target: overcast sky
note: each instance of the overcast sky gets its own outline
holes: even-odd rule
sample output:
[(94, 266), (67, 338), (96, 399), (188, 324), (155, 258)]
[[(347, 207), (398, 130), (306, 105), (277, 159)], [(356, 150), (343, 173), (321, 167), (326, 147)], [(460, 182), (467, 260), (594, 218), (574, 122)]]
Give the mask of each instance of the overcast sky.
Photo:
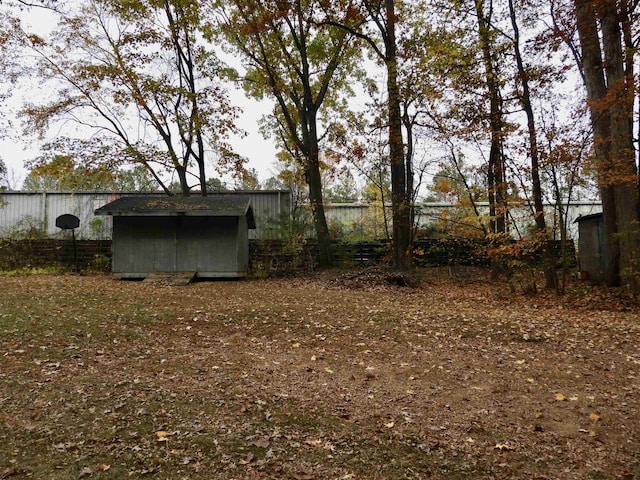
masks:
[[(243, 92), (237, 91), (231, 93), (234, 104), (242, 107), (244, 111), (237, 122), (238, 126), (247, 132), (247, 137), (233, 139), (232, 144), (238, 153), (248, 158), (247, 168), (255, 168), (262, 182), (274, 174), (274, 168), (276, 149), (271, 140), (266, 140), (258, 130), (258, 121), (265, 114), (270, 113), (271, 105), (268, 101), (259, 102), (245, 97)], [(19, 186), (26, 175), (27, 171), (24, 166), (24, 162), (37, 156), (39, 144), (37, 138), (22, 137), (19, 120), (15, 118), (15, 111), (13, 107), (7, 118), (16, 126), (8, 131), (8, 137), (0, 140), (0, 156), (5, 162), (10, 171), (10, 178), (12, 177), (13, 188)], [(22, 89), (26, 93), (32, 91), (33, 86)], [(3, 106), (3, 117), (6, 110)], [(16, 105), (20, 102), (16, 100)]]

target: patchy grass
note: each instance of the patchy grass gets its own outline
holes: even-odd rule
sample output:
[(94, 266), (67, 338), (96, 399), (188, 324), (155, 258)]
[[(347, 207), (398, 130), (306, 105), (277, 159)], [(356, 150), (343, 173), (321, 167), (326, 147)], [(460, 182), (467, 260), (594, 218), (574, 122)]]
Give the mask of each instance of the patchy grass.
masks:
[(199, 282), (182, 288), (118, 281), (102, 276), (0, 276), (0, 478), (92, 479), (151, 478), (174, 479), (446, 479), (495, 478), (630, 479), (640, 477), (640, 310), (632, 301), (613, 293), (580, 286), (580, 291), (559, 299), (551, 295), (519, 296), (472, 276), (458, 282), (431, 270), (423, 271), (424, 281), (411, 288), (394, 286), (367, 275), (322, 276), (300, 279)]

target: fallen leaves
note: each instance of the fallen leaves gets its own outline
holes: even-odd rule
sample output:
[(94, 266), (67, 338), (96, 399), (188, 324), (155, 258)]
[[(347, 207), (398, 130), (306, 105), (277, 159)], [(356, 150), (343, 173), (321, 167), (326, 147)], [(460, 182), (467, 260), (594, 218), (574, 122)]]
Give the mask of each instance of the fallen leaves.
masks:
[(307, 445), (317, 448), (332, 452), (334, 452), (336, 448), (334, 444), (327, 440), (319, 439), (308, 439), (303, 442)]
[(250, 445), (260, 448), (265, 448), (269, 447), (270, 442), (268, 437), (264, 437), (256, 439), (251, 442), (250, 441)]
[(11, 467), (3, 470), (0, 474), (0, 479), (4, 480), (4, 479), (19, 475), (30, 475), (30, 471), (22, 469), (13, 467)]
[(497, 443), (493, 448), (495, 449), (493, 450), (508, 451), (513, 451), (517, 449), (512, 445), (507, 443)]
[[(463, 478), (614, 478), (629, 464), (630, 475), (638, 472), (627, 439), (640, 437), (638, 370), (640, 332), (635, 315), (556, 307), (561, 300), (539, 294), (535, 299), (493, 296), (493, 286), (480, 282), (460, 288), (449, 284), (410, 289), (378, 286), (375, 291), (346, 289), (319, 279), (196, 283), (181, 291), (91, 277), (56, 279), (34, 278), (27, 287), (36, 290), (41, 302), (25, 302), (16, 284), (1, 278), (0, 310), (7, 316), (7, 293), (19, 299), (20, 315), (0, 317), (0, 333), (7, 347), (0, 379), (2, 413), (0, 428), (11, 463), (1, 479), (27, 472), (34, 478), (62, 478), (97, 477), (103, 472), (114, 479), (155, 475), (168, 478), (302, 478), (306, 479), (401, 478), (446, 478), (455, 474)], [(20, 324), (24, 314), (39, 319), (37, 324)], [(56, 309), (56, 300), (63, 299), (66, 309)], [(567, 470), (555, 471), (560, 457)]]

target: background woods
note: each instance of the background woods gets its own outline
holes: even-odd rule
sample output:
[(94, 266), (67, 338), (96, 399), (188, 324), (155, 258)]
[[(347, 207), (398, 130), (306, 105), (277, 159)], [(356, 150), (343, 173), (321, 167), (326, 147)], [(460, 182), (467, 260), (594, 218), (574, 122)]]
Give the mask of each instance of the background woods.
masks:
[[(416, 201), (446, 198), (459, 206), (443, 218), (452, 233), (464, 230), (498, 245), (515, 236), (536, 238), (541, 244), (564, 235), (567, 203), (579, 198), (602, 199), (608, 258), (606, 284), (636, 287), (640, 242), (638, 182), (637, 10), (631, 1), (546, 0), (534, 1), (501, 0), (461, 1), (280, 0), (271, 2), (163, 0), (64, 2), (24, 2), (4, 0), (0, 5), (0, 42), (4, 53), (0, 66), (5, 103), (0, 120), (0, 134), (8, 136), (22, 125), (26, 142), (42, 139), (41, 153), (30, 160), (25, 188), (111, 188), (119, 182), (141, 189), (158, 186), (167, 193), (202, 193), (225, 186), (292, 188), (310, 207), (322, 265), (330, 265), (332, 228), (324, 212), (328, 197), (391, 205), (389, 232), (394, 266), (405, 269), (411, 266)], [(272, 107), (261, 121), (262, 132), (279, 148), (274, 176), (261, 180), (245, 166), (249, 160), (233, 150), (234, 139), (242, 136), (237, 120), (241, 112), (231, 93), (239, 89)], [(0, 188), (16, 189), (9, 160), (5, 157), (0, 172)], [(524, 206), (530, 208), (530, 224), (524, 229), (513, 221), (512, 210)], [(20, 95), (20, 82), (36, 82), (46, 95)], [(547, 259), (547, 286), (559, 289), (553, 256)], [(46, 11), (52, 28), (36, 28), (28, 20)], [(557, 205), (551, 214), (543, 204)]]

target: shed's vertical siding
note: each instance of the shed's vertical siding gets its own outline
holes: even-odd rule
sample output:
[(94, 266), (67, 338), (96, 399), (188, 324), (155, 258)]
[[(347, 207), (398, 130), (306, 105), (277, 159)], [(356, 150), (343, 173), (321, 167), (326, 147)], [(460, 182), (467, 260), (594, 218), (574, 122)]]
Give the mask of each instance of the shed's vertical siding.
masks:
[(248, 228), (246, 217), (238, 217), (238, 226), (236, 234), (236, 242), (235, 240), (236, 247), (237, 269), (245, 275), (248, 273), (249, 267), (249, 238), (248, 233), (252, 233)]
[(113, 273), (117, 276), (128, 278), (142, 278), (153, 272), (196, 271), (200, 277), (237, 277), (246, 275), (248, 268), (248, 243), (245, 217), (209, 217), (187, 216), (155, 217), (137, 217), (123, 216), (114, 218), (113, 243)]
[(600, 261), (598, 225), (596, 221), (585, 221), (580, 224), (579, 250), (579, 260), (580, 270), (588, 273), (591, 279), (595, 281), (600, 281), (602, 277), (602, 272), (600, 266)]
[(235, 276), (238, 270), (238, 264), (236, 252), (237, 217), (182, 217), (178, 233), (177, 271), (197, 271), (199, 276)]
[(603, 272), (609, 270), (609, 255), (606, 254), (606, 240), (603, 220), (602, 215), (591, 215), (586, 218), (578, 220), (579, 226), (578, 258), (580, 270), (587, 273), (590, 279), (595, 283), (599, 283), (603, 281)]
[(176, 264), (175, 254), (176, 250), (175, 230), (175, 218), (159, 217), (116, 217), (114, 221), (113, 240), (113, 273), (130, 277), (143, 277), (150, 272), (159, 271), (174, 271)]

